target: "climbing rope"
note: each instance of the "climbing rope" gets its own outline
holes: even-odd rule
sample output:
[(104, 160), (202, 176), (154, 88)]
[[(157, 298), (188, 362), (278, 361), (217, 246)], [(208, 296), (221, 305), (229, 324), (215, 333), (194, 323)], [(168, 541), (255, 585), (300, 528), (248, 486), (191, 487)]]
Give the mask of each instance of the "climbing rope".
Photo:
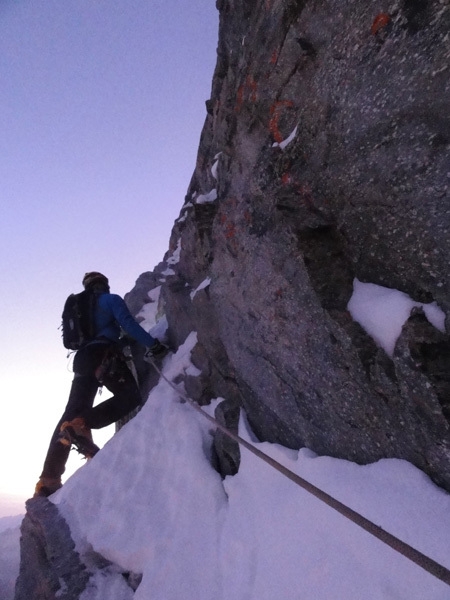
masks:
[(383, 529), (352, 509), (342, 503), (287, 468), (280, 463), (261, 451), (255, 446), (231, 431), (210, 415), (184, 393), (179, 390), (162, 372), (150, 356), (145, 359), (153, 366), (162, 378), (193, 408), (212, 423), (227, 436), (248, 450), (299, 486), (378, 539), (429, 573), (450, 586), (450, 570)]

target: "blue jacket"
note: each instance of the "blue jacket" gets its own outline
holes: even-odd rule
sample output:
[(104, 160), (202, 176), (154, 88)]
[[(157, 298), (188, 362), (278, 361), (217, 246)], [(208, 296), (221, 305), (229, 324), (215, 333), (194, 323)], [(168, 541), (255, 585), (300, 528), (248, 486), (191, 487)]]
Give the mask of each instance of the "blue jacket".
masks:
[(103, 293), (98, 296), (98, 300), (94, 315), (95, 325), (96, 337), (105, 337), (114, 342), (118, 342), (121, 332), (120, 327), (131, 337), (144, 346), (150, 347), (154, 345), (156, 340), (141, 327), (135, 320), (129, 311), (123, 299), (117, 294)]

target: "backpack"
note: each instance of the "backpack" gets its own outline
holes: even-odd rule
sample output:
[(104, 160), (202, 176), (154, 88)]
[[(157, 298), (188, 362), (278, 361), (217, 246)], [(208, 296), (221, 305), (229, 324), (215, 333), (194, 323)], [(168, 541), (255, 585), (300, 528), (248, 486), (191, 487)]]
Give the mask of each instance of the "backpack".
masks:
[(95, 335), (94, 313), (96, 302), (96, 294), (86, 291), (76, 294), (71, 294), (67, 299), (65, 303), (62, 315), (62, 332), (63, 344), (65, 348), (76, 351), (86, 344), (94, 339)]

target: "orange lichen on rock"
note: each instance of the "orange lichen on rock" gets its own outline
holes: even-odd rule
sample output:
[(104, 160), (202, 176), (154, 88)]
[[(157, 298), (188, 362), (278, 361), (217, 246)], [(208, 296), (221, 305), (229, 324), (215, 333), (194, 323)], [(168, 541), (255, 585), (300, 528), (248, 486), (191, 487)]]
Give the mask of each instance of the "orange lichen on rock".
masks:
[(275, 142), (280, 143), (283, 141), (283, 137), (280, 132), (278, 126), (280, 115), (281, 110), (285, 107), (292, 107), (293, 105), (292, 101), (284, 100), (282, 101), (278, 101), (273, 104), (270, 109), (271, 118), (269, 122), (269, 129), (272, 135)]
[(379, 13), (375, 18), (373, 22), (371, 27), (371, 31), (372, 35), (376, 35), (380, 30), (387, 26), (391, 19), (390, 15), (386, 13)]
[(240, 112), (241, 109), (243, 104), (244, 86), (245, 85), (241, 85), (238, 89), (237, 93), (237, 97), (235, 109), (236, 112)]
[(246, 78), (245, 83), (238, 87), (235, 109), (235, 112), (240, 112), (244, 103), (246, 93), (249, 93), (249, 100), (254, 103), (257, 99), (257, 89), (258, 85), (254, 78), (250, 74)]
[(228, 222), (225, 229), (225, 237), (226, 239), (230, 239), (234, 237), (236, 233), (236, 227), (234, 223)]

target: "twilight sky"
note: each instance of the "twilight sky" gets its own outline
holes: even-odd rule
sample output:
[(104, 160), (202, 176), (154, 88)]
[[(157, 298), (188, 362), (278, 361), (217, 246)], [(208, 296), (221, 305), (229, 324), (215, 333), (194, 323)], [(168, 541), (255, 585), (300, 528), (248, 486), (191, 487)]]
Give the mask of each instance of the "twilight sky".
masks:
[(0, 495), (13, 494), (29, 498), (39, 475), (50, 435), (66, 403), (72, 376), (58, 329), (63, 304), (68, 293), (81, 291), (81, 278), (87, 270), (100, 270), (109, 277), (113, 292), (123, 295), (132, 288), (139, 274), (154, 267), (166, 252), (171, 228), (180, 211), (194, 166), (216, 59), (218, 16), (214, 0), (38, 0), (1, 0), (0, 8), (0, 222), (2, 342), (0, 348), (3, 414), (0, 423), (0, 449), (1, 459)]

